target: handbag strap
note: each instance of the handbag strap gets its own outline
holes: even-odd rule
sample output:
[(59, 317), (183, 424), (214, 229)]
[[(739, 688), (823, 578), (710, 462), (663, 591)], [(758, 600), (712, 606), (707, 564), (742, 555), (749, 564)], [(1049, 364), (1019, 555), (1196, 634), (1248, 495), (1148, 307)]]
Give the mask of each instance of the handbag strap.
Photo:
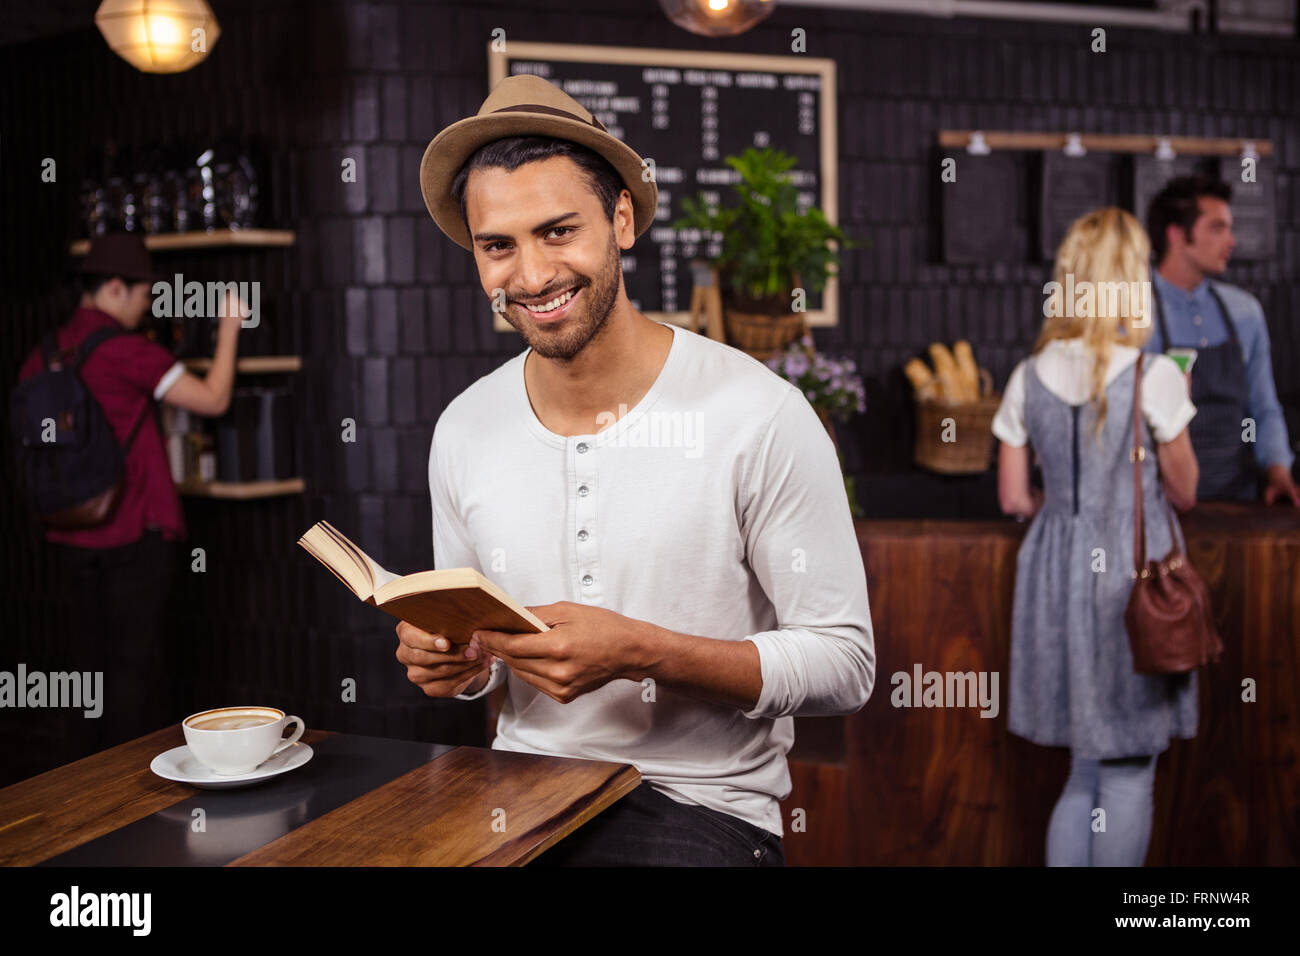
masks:
[[(1133, 446), (1129, 456), (1134, 464), (1134, 568), (1136, 576), (1141, 576), (1146, 565), (1144, 515), (1143, 513), (1142, 462), (1145, 457), (1145, 449), (1141, 440), (1142, 429), (1141, 398), (1144, 353), (1139, 351), (1136, 368), (1133, 403)], [(1170, 507), (1166, 501), (1166, 516), (1169, 526), (1172, 544), (1177, 547), (1178, 537)]]
[(1141, 438), (1141, 394), (1143, 354), (1140, 350), (1137, 357), (1133, 402), (1133, 446), (1129, 454), (1134, 466), (1134, 566), (1135, 576), (1140, 576), (1146, 564), (1141, 463), (1145, 453)]

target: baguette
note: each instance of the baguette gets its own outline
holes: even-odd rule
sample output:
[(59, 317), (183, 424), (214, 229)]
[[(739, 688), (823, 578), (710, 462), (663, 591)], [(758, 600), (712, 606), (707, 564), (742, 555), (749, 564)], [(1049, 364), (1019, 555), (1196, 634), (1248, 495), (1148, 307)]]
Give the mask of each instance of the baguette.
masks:
[(933, 375), (923, 361), (918, 358), (913, 358), (906, 363), (903, 370), (915, 390), (919, 392), (934, 381)]
[(965, 400), (973, 402), (979, 400), (980, 388), (979, 370), (973, 358), (973, 353), (969, 342), (965, 340), (959, 340), (954, 344), (953, 353), (962, 387)]
[(955, 359), (946, 346), (936, 341), (929, 346), (929, 352), (935, 368), (935, 376), (939, 383), (944, 397), (951, 401), (963, 401), (965, 393)]
[(941, 387), (926, 364), (920, 358), (913, 358), (906, 363), (903, 370), (913, 387), (918, 398), (925, 399), (935, 399), (943, 397)]

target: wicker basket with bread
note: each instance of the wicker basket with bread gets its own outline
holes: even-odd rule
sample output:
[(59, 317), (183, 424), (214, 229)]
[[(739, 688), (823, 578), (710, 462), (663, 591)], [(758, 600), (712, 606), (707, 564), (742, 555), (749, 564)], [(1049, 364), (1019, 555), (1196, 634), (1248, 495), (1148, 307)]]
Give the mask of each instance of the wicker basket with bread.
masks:
[(916, 405), (914, 460), (918, 466), (944, 474), (975, 474), (984, 472), (990, 467), (993, 448), (992, 420), (1001, 402), (1001, 396), (993, 394), (991, 374), (976, 364), (969, 341), (955, 342), (951, 350), (941, 342), (930, 343), (927, 350), (934, 370), (920, 358), (914, 358), (905, 364), (903, 371), (913, 388)]

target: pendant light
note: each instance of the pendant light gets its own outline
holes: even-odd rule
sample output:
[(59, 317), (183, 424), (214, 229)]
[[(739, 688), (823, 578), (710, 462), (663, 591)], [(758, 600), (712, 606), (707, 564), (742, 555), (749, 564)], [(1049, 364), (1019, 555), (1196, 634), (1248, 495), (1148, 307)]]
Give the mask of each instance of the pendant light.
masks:
[(775, 0), (659, 0), (661, 8), (672, 22), (686, 30), (701, 35), (713, 37), (738, 35), (748, 30), (769, 16), (776, 5)]
[(221, 33), (215, 16), (205, 0), (103, 0), (94, 16), (95, 23), (111, 49), (136, 68), (146, 73), (178, 73), (190, 69), (206, 58)]

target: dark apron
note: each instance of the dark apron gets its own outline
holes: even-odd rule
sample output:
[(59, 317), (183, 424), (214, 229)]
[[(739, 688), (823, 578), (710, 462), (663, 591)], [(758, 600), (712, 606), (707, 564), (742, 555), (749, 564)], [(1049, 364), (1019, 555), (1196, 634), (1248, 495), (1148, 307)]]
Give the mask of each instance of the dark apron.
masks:
[(1240, 343), (1231, 317), (1217, 290), (1210, 283), (1209, 288), (1221, 312), (1229, 334), (1229, 340), (1215, 346), (1181, 345), (1171, 342), (1166, 325), (1160, 296), (1153, 286), (1156, 316), (1165, 348), (1181, 347), (1197, 349), (1197, 357), (1191, 376), (1191, 399), (1198, 411), (1189, 424), (1189, 434), (1199, 465), (1198, 500), (1229, 500), (1252, 501), (1257, 500), (1257, 468), (1251, 443), (1242, 441), (1243, 420), (1249, 416), (1249, 381)]

